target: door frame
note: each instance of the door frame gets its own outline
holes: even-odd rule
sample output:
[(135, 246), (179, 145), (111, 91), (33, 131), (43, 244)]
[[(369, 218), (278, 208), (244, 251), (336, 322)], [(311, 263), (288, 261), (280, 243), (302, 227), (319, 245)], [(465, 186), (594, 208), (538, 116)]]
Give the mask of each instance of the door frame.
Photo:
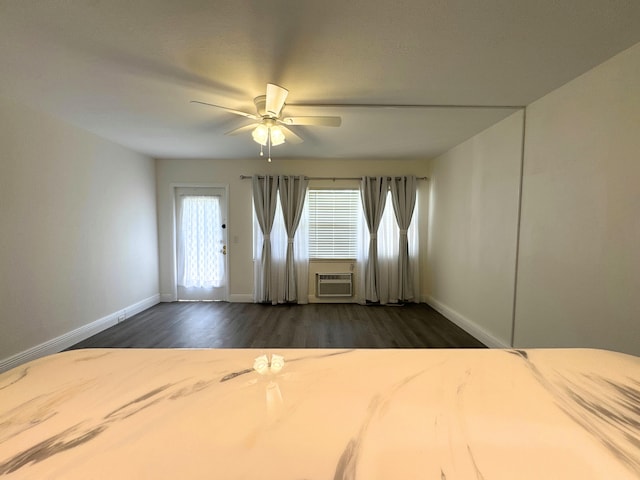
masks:
[(223, 214), (225, 219), (226, 226), (226, 236), (227, 254), (224, 256), (225, 260), (225, 269), (227, 276), (224, 288), (223, 301), (229, 302), (230, 269), (229, 271), (229, 240), (230, 236), (229, 231), (229, 185), (220, 183), (198, 183), (178, 182), (169, 184), (172, 203), (172, 224), (171, 247), (171, 261), (172, 294), (173, 298), (172, 301), (178, 301), (177, 280), (177, 213), (176, 190), (179, 188), (216, 188), (223, 189), (225, 198)]

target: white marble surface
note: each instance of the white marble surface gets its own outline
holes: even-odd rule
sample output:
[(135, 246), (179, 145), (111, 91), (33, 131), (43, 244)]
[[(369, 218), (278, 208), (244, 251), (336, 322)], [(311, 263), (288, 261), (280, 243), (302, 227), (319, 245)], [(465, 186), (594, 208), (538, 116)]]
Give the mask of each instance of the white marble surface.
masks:
[[(511, 351), (486, 350), (79, 350), (42, 358), (0, 375), (0, 478), (57, 479), (419, 479), (640, 479), (640, 358), (606, 351), (576, 349)], [(267, 363), (254, 359), (266, 353)]]

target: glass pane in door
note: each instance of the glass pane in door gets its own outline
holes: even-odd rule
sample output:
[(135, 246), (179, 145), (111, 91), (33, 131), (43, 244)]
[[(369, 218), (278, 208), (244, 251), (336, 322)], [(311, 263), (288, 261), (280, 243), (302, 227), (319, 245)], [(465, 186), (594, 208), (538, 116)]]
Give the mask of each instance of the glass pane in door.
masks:
[(226, 248), (222, 202), (222, 197), (217, 195), (199, 195), (186, 194), (178, 196), (177, 250), (177, 272), (178, 300), (223, 300), (226, 280), (225, 262)]

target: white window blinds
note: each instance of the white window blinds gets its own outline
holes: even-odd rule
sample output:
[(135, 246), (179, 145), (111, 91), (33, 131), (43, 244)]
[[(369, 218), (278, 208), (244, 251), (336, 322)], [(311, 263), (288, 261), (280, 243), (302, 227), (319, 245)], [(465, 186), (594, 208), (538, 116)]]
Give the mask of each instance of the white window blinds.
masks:
[(359, 189), (339, 189), (335, 190), (321, 189), (309, 189), (308, 194), (309, 229), (309, 258), (314, 259), (357, 259), (358, 229), (358, 221), (361, 207)]

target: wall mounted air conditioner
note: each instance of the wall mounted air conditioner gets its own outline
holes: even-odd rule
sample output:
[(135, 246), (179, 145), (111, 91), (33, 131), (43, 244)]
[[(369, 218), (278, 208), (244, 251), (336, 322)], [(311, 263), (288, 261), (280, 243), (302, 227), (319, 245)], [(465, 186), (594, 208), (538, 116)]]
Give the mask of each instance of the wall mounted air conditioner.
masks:
[(353, 295), (352, 280), (352, 273), (316, 273), (316, 297), (350, 297)]

